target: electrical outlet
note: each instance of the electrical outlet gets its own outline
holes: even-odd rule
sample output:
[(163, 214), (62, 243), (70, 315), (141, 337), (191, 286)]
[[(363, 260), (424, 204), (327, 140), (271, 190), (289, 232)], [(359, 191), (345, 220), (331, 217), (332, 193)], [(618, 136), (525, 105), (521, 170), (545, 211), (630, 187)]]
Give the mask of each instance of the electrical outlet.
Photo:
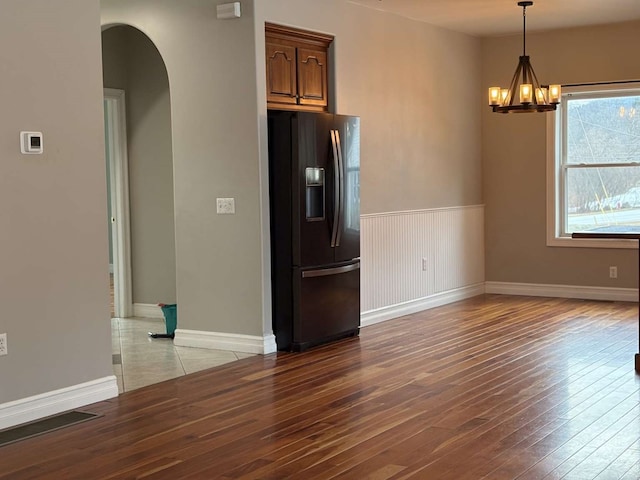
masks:
[(617, 274), (618, 274), (617, 270), (617, 266), (610, 266), (609, 269), (609, 274), (610, 278), (615, 279), (617, 278)]
[(425, 271), (427, 270), (427, 260), (426, 258), (422, 258), (422, 270)]
[(2, 333), (1, 335), (0, 333), (0, 356), (6, 355), (8, 354), (7, 345), (7, 335), (6, 333)]

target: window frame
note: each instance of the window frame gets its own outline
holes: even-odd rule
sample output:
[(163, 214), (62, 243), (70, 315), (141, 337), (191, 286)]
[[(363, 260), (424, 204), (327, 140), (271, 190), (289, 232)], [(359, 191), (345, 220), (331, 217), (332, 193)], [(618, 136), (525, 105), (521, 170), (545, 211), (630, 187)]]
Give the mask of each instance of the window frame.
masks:
[(580, 86), (563, 86), (561, 102), (556, 111), (547, 113), (546, 131), (547, 183), (547, 246), (566, 247), (634, 249), (638, 247), (637, 240), (611, 239), (574, 239), (569, 235), (562, 235), (563, 225), (566, 214), (566, 168), (563, 161), (566, 154), (566, 131), (563, 127), (566, 123), (566, 98), (577, 94), (581, 98), (596, 98), (609, 97), (617, 93), (622, 93), (618, 96), (635, 96), (640, 95), (640, 82), (620, 82), (609, 84), (596, 84)]

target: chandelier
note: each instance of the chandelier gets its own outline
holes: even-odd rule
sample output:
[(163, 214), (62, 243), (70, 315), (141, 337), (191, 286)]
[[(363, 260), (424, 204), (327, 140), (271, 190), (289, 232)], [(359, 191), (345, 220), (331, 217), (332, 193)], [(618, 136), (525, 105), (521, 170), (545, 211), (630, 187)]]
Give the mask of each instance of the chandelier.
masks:
[[(489, 104), (494, 112), (505, 113), (546, 112), (556, 110), (556, 106), (560, 102), (561, 86), (556, 84), (547, 87), (540, 85), (526, 53), (526, 8), (533, 5), (533, 1), (521, 1), (516, 4), (523, 8), (523, 55), (519, 57), (519, 62), (509, 88), (490, 87), (488, 92), (489, 98)], [(517, 95), (519, 103), (515, 101)]]

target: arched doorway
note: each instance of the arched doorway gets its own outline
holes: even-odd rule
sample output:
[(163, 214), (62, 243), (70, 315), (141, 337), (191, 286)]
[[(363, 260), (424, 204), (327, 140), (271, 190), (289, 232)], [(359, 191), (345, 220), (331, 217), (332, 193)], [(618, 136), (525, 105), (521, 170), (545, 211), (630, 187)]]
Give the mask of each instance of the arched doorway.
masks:
[[(162, 314), (157, 303), (176, 303), (175, 236), (174, 217), (173, 166), (170, 93), (166, 66), (154, 43), (140, 30), (125, 24), (104, 29), (102, 33), (103, 61), (103, 82), (105, 89), (105, 130), (108, 161), (117, 158), (118, 148), (123, 152), (128, 166), (122, 167), (122, 163), (107, 165), (108, 178), (113, 179), (110, 183), (109, 206), (122, 207), (129, 218), (129, 239), (117, 233), (128, 230), (117, 222), (127, 223), (126, 215), (118, 215), (118, 208), (111, 212), (108, 220), (114, 232), (111, 236), (110, 261), (114, 268), (114, 300), (113, 317), (132, 316), (161, 318)], [(126, 124), (122, 134), (118, 134), (117, 118), (110, 118), (114, 111), (110, 108), (118, 95), (120, 112), (124, 108), (127, 112), (120, 116), (120, 125)], [(151, 376), (139, 385), (160, 381), (166, 378)], [(129, 285), (125, 269), (117, 268), (128, 263), (131, 272)], [(113, 138), (126, 141), (125, 145), (112, 142)], [(160, 351), (160, 346), (149, 354)]]

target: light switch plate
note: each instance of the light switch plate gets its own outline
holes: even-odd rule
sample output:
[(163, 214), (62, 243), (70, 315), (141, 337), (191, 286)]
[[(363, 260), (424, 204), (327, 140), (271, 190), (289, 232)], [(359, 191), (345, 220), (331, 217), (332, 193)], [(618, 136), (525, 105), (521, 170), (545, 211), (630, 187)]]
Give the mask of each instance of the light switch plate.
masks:
[(217, 198), (217, 214), (235, 214), (235, 198)]

